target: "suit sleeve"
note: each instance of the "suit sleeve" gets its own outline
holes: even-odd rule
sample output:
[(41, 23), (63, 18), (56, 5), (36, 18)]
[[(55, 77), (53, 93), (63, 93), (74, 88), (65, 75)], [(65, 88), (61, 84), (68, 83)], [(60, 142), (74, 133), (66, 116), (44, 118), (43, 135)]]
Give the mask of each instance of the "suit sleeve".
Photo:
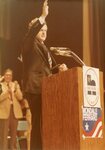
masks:
[(31, 27), (25, 37), (23, 45), (23, 53), (24, 53), (33, 49), (34, 40), (36, 36), (40, 30), (43, 25), (43, 23), (42, 25), (38, 19)]
[(14, 94), (17, 100), (22, 100), (23, 99), (23, 95), (19, 85), (17, 82), (16, 89), (16, 90)]
[(0, 94), (0, 102), (1, 102), (8, 99), (9, 98), (9, 94), (8, 91), (2, 91)]

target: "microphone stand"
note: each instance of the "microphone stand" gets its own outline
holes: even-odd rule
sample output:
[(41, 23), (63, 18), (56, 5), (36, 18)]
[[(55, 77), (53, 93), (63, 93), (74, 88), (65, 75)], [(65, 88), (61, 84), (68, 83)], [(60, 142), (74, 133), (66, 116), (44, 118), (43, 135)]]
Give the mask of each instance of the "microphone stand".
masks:
[(79, 56), (72, 51), (71, 52), (72, 55), (70, 56), (73, 58), (79, 63), (83, 66), (86, 66), (86, 64), (81, 60)]
[(83, 66), (86, 66), (84, 62), (79, 58), (79, 56), (72, 51), (69, 50), (65, 51), (59, 51), (61, 50), (58, 51), (54, 54), (63, 56), (67, 57), (71, 57), (77, 61), (77, 62)]

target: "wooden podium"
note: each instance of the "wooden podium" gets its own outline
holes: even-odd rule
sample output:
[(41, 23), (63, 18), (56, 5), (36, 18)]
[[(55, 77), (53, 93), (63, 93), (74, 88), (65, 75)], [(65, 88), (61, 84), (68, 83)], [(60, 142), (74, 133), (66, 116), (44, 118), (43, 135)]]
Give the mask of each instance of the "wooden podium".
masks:
[(102, 113), (103, 134), (103, 138), (89, 138), (83, 139), (82, 134), (83, 136), (82, 116), (83, 96), (83, 73), (82, 68), (78, 67), (77, 68), (73, 68), (68, 70), (68, 71), (58, 73), (49, 77), (45, 77), (43, 80), (42, 89), (42, 136), (43, 150), (103, 150), (105, 149), (104, 118), (104, 102), (103, 98), (104, 93), (103, 86), (103, 75), (104, 74), (100, 73), (100, 89)]

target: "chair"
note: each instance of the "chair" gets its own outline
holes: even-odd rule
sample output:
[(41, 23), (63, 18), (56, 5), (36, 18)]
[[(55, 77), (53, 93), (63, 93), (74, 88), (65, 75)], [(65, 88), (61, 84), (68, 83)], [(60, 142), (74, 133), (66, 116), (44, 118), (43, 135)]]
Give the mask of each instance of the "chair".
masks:
[(21, 150), (20, 141), (26, 139), (27, 143), (27, 150), (30, 150), (30, 137), (28, 132), (29, 130), (29, 124), (27, 120), (20, 120), (18, 121), (17, 134), (17, 150)]
[(25, 99), (23, 99), (21, 105), (22, 110), (23, 114), (23, 119), (18, 121), (18, 123), (17, 132), (23, 132), (24, 134), (20, 136), (19, 137), (17, 133), (17, 145), (18, 150), (20, 150), (20, 146), (19, 141), (20, 141), (24, 139), (28, 140), (27, 141), (27, 150), (30, 150), (30, 145), (31, 135), (32, 123), (31, 125), (32, 116), (29, 106), (28, 101)]

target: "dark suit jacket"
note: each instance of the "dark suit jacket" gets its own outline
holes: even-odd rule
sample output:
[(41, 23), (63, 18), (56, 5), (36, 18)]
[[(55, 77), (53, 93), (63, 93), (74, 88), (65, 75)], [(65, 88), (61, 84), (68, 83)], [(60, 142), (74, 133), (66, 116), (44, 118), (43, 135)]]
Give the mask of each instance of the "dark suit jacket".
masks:
[[(42, 26), (39, 21), (40, 20), (37, 20), (28, 32), (25, 38), (24, 42), (22, 55), (23, 57), (23, 84), (24, 92), (35, 94), (37, 93), (41, 93), (41, 81), (44, 76), (47, 76), (51, 74), (52, 73), (48, 62), (47, 53), (48, 50), (46, 46), (42, 44), (36, 39), (35, 38), (37, 34), (41, 28)], [(53, 64), (53, 66), (56, 66), (56, 63), (50, 52), (49, 52), (51, 56)]]

